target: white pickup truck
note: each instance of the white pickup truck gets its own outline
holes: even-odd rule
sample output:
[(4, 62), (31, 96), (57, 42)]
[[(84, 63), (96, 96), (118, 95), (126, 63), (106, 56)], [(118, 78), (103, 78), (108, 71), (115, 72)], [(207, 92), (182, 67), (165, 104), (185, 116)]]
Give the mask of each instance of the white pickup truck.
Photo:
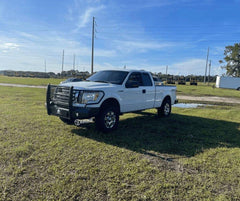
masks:
[(104, 71), (100, 71), (90, 77), (85, 81), (64, 83), (57, 86), (49, 84), (47, 89), (46, 104), (48, 115), (54, 115), (59, 117), (64, 123), (79, 125), (83, 119), (87, 119), (94, 118), (97, 129), (104, 132), (110, 132), (118, 127), (119, 119), (119, 115), (129, 112), (139, 111), (152, 108), (156, 108), (158, 112), (158, 116), (169, 116), (171, 112), (171, 105), (177, 102), (176, 97), (176, 87), (172, 86), (156, 85), (150, 73), (142, 70), (106, 70)]

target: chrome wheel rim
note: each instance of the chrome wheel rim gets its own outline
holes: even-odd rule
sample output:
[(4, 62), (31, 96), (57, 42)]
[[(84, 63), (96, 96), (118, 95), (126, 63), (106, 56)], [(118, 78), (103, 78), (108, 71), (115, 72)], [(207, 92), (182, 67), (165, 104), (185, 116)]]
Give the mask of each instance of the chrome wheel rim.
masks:
[(168, 115), (170, 111), (170, 107), (169, 103), (166, 103), (164, 107), (164, 115)]
[(116, 115), (113, 111), (109, 111), (105, 116), (104, 121), (106, 128), (113, 128), (116, 122)]

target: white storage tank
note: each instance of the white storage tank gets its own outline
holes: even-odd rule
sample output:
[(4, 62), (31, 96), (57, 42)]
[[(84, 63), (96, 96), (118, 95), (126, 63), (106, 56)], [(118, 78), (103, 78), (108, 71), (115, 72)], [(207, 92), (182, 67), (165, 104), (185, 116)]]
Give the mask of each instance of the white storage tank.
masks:
[(235, 89), (240, 90), (240, 77), (231, 77), (217, 76), (216, 81), (216, 87), (219, 88)]

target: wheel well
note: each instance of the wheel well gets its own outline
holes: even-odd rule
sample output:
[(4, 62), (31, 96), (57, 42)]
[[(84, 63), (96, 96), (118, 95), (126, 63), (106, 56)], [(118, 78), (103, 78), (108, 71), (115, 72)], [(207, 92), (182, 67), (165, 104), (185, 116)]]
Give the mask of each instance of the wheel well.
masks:
[(165, 97), (162, 103), (166, 100), (169, 100), (171, 103), (171, 97), (169, 95)]
[(111, 106), (115, 106), (118, 110), (119, 114), (120, 112), (120, 107), (119, 103), (116, 99), (112, 98), (109, 98), (105, 100), (102, 104), (100, 108), (100, 110), (106, 106), (111, 105)]

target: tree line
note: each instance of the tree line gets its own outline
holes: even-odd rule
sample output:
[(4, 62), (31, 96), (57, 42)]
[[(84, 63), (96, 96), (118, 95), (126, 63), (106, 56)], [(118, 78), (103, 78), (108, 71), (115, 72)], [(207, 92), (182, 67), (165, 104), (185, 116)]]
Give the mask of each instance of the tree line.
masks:
[(225, 69), (226, 69), (226, 73), (228, 76), (239, 77), (240, 77), (240, 43), (235, 43), (234, 45), (230, 45), (225, 47), (224, 54), (225, 58), (224, 56), (223, 60), (219, 60), (219, 63), (222, 64), (222, 68)]
[[(186, 82), (190, 82), (190, 79), (195, 78), (196, 80), (196, 81), (200, 82), (204, 82), (204, 76), (200, 75), (189, 75), (185, 76), (179, 75), (174, 75), (158, 73), (152, 73), (152, 75), (159, 78), (160, 80), (165, 81), (168, 79), (172, 79), (173, 82), (174, 80), (174, 82), (179, 80), (179, 78), (183, 78)], [(216, 82), (216, 76), (209, 76), (209, 81), (207, 76), (206, 80), (208, 82)]]
[(4, 71), (0, 71), (0, 75), (15, 77), (23, 77), (40, 78), (65, 78), (74, 77), (78, 77), (82, 79), (85, 79), (90, 76), (90, 73), (88, 71), (82, 72), (80, 72), (76, 70), (64, 71), (60, 73), (48, 72), (42, 72), (24, 71), (20, 71), (6, 70), (2, 70)]
[[(0, 71), (0, 75), (1, 74), (5, 76), (22, 77), (41, 78), (62, 78), (77, 77), (83, 79), (83, 80), (89, 77), (90, 75), (90, 73), (88, 71), (82, 72), (75, 70), (64, 71), (60, 73), (48, 72), (47, 73), (43, 72), (22, 71), (17, 71), (7, 70), (3, 70), (5, 71)], [(179, 77), (183, 77), (182, 76), (166, 74), (158, 73), (151, 73), (156, 77), (157, 77), (163, 81), (166, 81), (168, 77), (169, 78), (174, 79), (172, 80), (177, 81)], [(184, 77), (187, 82), (191, 80), (190, 79), (194, 77), (195, 78), (200, 82), (203, 82), (204, 78), (204, 76), (200, 76), (188, 75), (189, 76), (184, 76)], [(209, 82), (215, 82), (216, 80), (216, 76), (210, 76)]]

